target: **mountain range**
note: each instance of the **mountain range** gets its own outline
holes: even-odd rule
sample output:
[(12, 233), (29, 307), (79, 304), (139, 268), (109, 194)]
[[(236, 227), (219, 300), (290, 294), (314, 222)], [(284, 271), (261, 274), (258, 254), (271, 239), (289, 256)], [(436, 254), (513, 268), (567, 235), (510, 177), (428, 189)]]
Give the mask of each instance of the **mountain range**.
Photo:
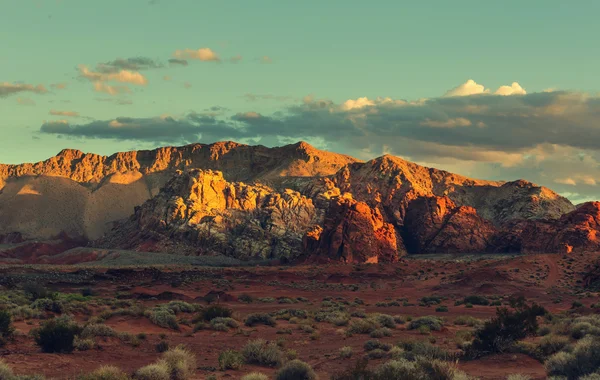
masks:
[(43, 162), (0, 166), (0, 245), (0, 253), (16, 258), (25, 250), (33, 255), (43, 241), (59, 242), (53, 253), (79, 245), (101, 248), (194, 255), (225, 255), (243, 259), (274, 259), (292, 261), (392, 262), (407, 254), (436, 253), (544, 253), (600, 250), (600, 202), (591, 202), (576, 206), (550, 189), (522, 180), (507, 182), (478, 180), (420, 165), (389, 155), (364, 162), (345, 155), (319, 150), (304, 142), (273, 148), (225, 142), (119, 153), (104, 156), (67, 149)]

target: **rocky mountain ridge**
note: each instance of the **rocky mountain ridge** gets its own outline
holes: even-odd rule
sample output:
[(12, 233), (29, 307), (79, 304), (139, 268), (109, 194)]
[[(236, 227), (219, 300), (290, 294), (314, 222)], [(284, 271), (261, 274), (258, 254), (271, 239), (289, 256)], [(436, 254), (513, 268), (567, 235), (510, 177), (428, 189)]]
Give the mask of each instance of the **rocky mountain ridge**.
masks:
[(391, 262), (408, 253), (565, 252), (600, 249), (596, 236), (598, 229), (597, 204), (587, 204), (576, 209), (569, 201), (548, 189), (523, 180), (507, 182), (477, 180), (440, 170), (425, 167), (388, 155), (364, 162), (343, 155), (321, 151), (303, 142), (276, 148), (222, 142), (209, 145), (195, 144), (178, 148), (170, 147), (147, 151), (118, 153), (109, 157), (85, 154), (79, 151), (65, 150), (55, 157), (38, 164), (0, 165), (0, 235), (13, 236), (16, 232), (25, 240), (65, 234), (88, 237), (92, 246), (185, 254), (223, 254), (243, 258), (325, 260), (352, 262)]

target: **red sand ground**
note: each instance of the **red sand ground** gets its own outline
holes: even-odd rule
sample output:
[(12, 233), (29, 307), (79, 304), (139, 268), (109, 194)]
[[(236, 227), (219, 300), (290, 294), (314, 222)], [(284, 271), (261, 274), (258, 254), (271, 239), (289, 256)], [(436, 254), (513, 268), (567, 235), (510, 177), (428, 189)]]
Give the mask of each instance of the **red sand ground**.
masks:
[[(230, 268), (226, 269), (194, 268), (193, 273), (216, 274), (216, 278), (186, 282), (174, 288), (168, 281), (150, 281), (138, 276), (124, 276), (115, 281), (99, 280), (92, 286), (100, 297), (112, 297), (123, 284), (131, 286), (127, 293), (157, 295), (163, 292), (173, 292), (183, 299), (192, 300), (218, 288), (218, 283), (226, 279), (233, 288), (221, 289), (234, 296), (249, 294), (255, 297), (305, 297), (314, 304), (299, 303), (295, 304), (225, 302), (241, 321), (246, 314), (260, 311), (269, 312), (285, 308), (318, 309), (324, 296), (342, 297), (349, 301), (360, 298), (367, 303), (365, 311), (416, 317), (427, 315), (444, 316), (448, 322), (442, 331), (432, 333), (437, 345), (452, 350), (457, 349), (454, 340), (456, 331), (470, 328), (451, 324), (457, 316), (468, 315), (483, 319), (493, 316), (496, 308), (487, 306), (475, 306), (469, 310), (464, 305), (454, 306), (454, 300), (473, 294), (492, 296), (524, 295), (528, 300), (538, 302), (552, 312), (566, 311), (576, 298), (573, 291), (581, 288), (581, 273), (585, 265), (600, 258), (600, 254), (571, 255), (532, 255), (508, 259), (459, 262), (408, 259), (394, 265), (332, 265), (283, 267)], [(58, 379), (68, 379), (104, 364), (116, 365), (129, 372), (155, 361), (160, 355), (154, 349), (163, 333), (170, 345), (184, 344), (196, 354), (198, 366), (197, 380), (214, 373), (220, 378), (236, 379), (253, 370), (272, 375), (273, 369), (246, 365), (241, 371), (211, 371), (210, 367), (218, 367), (218, 354), (226, 349), (241, 349), (248, 340), (260, 337), (269, 340), (286, 339), (285, 348), (297, 350), (299, 358), (311, 364), (323, 380), (347, 368), (364, 353), (363, 343), (371, 338), (366, 335), (357, 335), (347, 338), (333, 324), (319, 323), (320, 338), (314, 341), (287, 321), (277, 320), (277, 327), (256, 326), (248, 337), (230, 332), (203, 330), (190, 334), (192, 328), (185, 326), (178, 332), (154, 326), (147, 319), (119, 316), (105, 322), (116, 330), (135, 334), (143, 332), (149, 337), (135, 348), (112, 337), (100, 343), (101, 349), (65, 354), (43, 354), (27, 334), (33, 326), (18, 321), (15, 328), (23, 334), (0, 350), (0, 355), (18, 373), (28, 374), (39, 373)], [(459, 367), (469, 374), (485, 379), (503, 379), (511, 373), (524, 373), (535, 379), (545, 379), (543, 364), (525, 355), (503, 354), (459, 363)], [(376, 307), (376, 302), (407, 297), (411, 303), (418, 304), (418, 298), (431, 295), (447, 296), (448, 313), (435, 313), (435, 307), (408, 306)], [(380, 339), (393, 344), (404, 338), (428, 339), (415, 331), (410, 331), (403, 325), (394, 330), (393, 336)], [(351, 346), (355, 353), (352, 359), (341, 359), (336, 354), (342, 346)], [(0, 274), (43, 271), (48, 269), (9, 268), (0, 269)], [(82, 285), (58, 284), (62, 292), (78, 292)], [(360, 290), (336, 289), (339, 285), (360, 284)], [(292, 328), (292, 335), (276, 334), (277, 329)], [(170, 275), (185, 274), (187, 269), (170, 269)], [(52, 269), (67, 272), (74, 270), (66, 266)], [(142, 301), (148, 306), (168, 301)], [(89, 316), (77, 315), (78, 320), (83, 321)], [(369, 365), (376, 365), (383, 360), (372, 360)]]

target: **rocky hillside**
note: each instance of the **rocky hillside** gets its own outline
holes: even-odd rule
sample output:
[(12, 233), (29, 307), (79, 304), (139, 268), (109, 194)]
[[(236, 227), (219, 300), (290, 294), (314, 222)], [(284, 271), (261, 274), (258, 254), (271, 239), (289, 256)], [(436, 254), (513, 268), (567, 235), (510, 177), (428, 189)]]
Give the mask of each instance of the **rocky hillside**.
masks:
[(597, 249), (596, 233), (598, 229), (597, 206), (586, 204), (577, 209), (567, 200), (548, 189), (525, 181), (499, 182), (477, 180), (440, 170), (425, 167), (388, 155), (364, 163), (347, 156), (321, 151), (305, 143), (272, 148), (226, 142), (209, 145), (196, 144), (183, 147), (121, 153), (106, 157), (68, 150), (42, 163), (0, 167), (0, 235), (14, 239), (15, 233), (24, 240), (54, 236), (60, 233), (93, 240), (90, 244), (98, 247), (191, 254), (224, 254), (241, 258), (266, 258), (361, 262), (391, 262), (408, 253), (561, 252)]
[(275, 148), (267, 148), (263, 146), (249, 146), (231, 142), (221, 142), (209, 145), (197, 144), (180, 147), (168, 147), (147, 151), (136, 151), (117, 153), (107, 157), (74, 150), (63, 150), (56, 156), (36, 164), (0, 165), (0, 235), (19, 232), (27, 239), (47, 239), (64, 232), (72, 236), (83, 236), (90, 239), (97, 239), (110, 229), (113, 222), (130, 216), (136, 207), (157, 194), (178, 170), (196, 168), (220, 170), (229, 181), (244, 181), (256, 183), (275, 184), (285, 181), (292, 187), (298, 178), (331, 175), (347, 164), (358, 160), (344, 155), (321, 151), (305, 143), (301, 143)]

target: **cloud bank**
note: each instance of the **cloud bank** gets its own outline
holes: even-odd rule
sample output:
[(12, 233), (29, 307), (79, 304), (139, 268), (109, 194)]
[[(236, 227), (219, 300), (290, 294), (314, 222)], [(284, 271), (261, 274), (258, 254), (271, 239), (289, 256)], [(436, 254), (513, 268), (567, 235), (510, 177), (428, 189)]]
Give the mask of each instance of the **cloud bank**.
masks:
[(439, 167), (475, 177), (507, 180), (525, 178), (570, 193), (573, 199), (586, 199), (597, 195), (600, 176), (600, 97), (582, 93), (558, 91), (527, 94), (518, 83), (501, 87), (493, 93), (474, 81), (468, 81), (440, 97), (414, 101), (386, 98), (357, 98), (337, 104), (330, 100), (305, 97), (303, 101), (270, 115), (250, 111), (216, 117), (193, 113), (180, 117), (123, 118), (73, 125), (66, 123), (47, 123), (41, 126), (41, 132), (81, 137), (146, 141), (162, 144), (176, 144), (194, 142), (211, 142), (228, 139), (273, 146), (300, 140), (312, 142), (323, 148), (367, 159), (387, 153), (401, 156), (426, 165)]

